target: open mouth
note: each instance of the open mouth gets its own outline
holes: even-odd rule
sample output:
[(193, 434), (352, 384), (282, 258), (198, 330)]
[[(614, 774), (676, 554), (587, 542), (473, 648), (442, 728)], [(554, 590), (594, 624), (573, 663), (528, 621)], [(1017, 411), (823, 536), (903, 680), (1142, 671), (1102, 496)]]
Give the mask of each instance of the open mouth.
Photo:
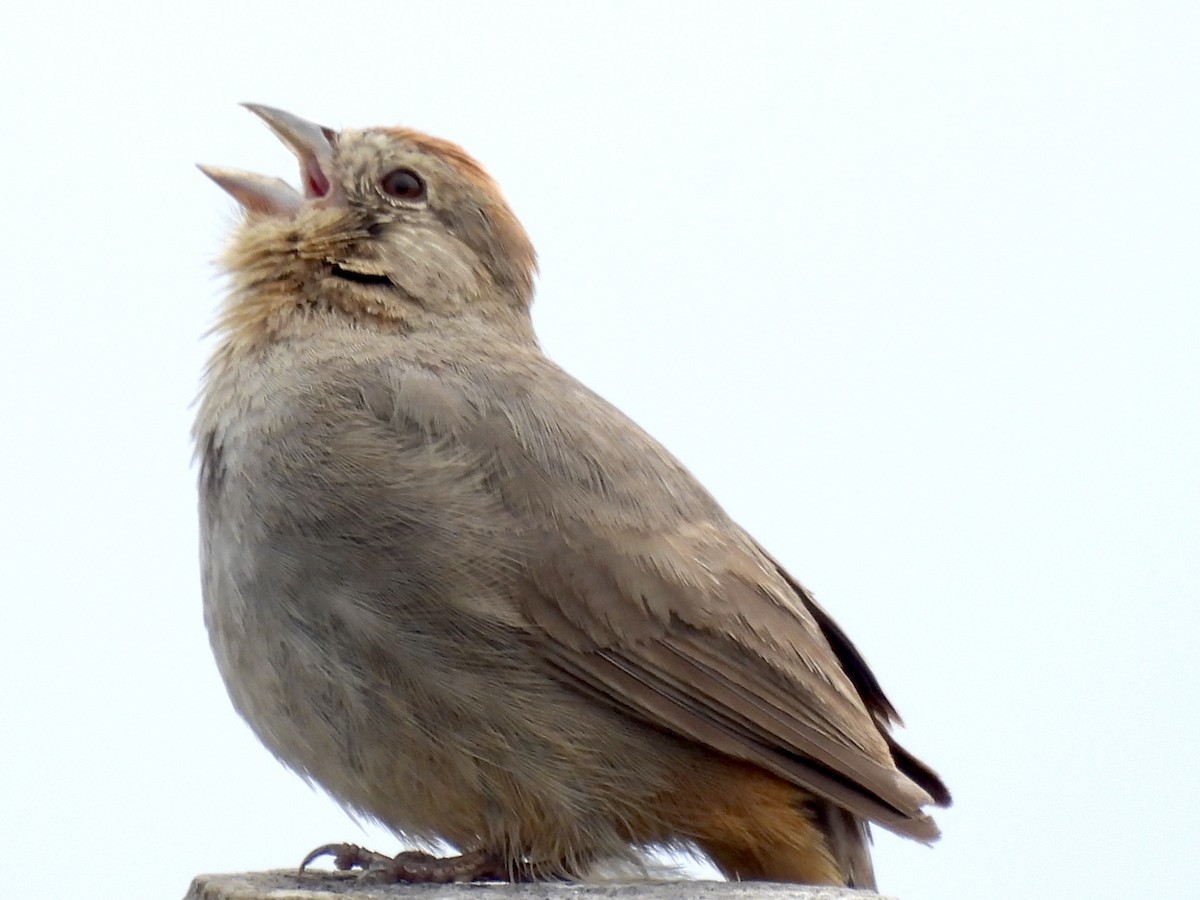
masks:
[[(262, 120), (295, 155), (300, 165), (300, 177), (303, 193), (280, 179), (237, 170), (200, 166), (201, 170), (248, 210), (274, 216), (292, 218), (305, 208), (335, 207), (346, 203), (341, 185), (329, 178), (338, 136), (335, 131), (281, 110), (254, 104), (243, 104)], [(330, 275), (360, 285), (394, 288), (394, 284), (387, 275), (370, 271), (358, 271), (344, 263), (327, 257)]]
[(319, 207), (333, 206), (345, 201), (340, 187), (329, 178), (337, 137), (335, 131), (281, 110), (255, 104), (243, 104), (262, 120), (295, 155), (299, 162), (303, 194), (280, 179), (232, 169), (200, 166), (201, 170), (246, 208), (256, 212), (288, 217), (293, 216), (307, 203)]

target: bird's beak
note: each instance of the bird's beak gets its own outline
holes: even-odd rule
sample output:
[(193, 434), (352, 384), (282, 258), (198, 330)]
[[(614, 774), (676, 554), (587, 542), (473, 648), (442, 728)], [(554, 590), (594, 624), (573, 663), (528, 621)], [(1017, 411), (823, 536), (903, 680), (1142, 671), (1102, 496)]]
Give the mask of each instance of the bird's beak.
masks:
[(341, 187), (333, 183), (328, 174), (331, 170), (336, 132), (279, 109), (248, 103), (243, 105), (265, 122), (299, 159), (304, 190), (303, 195), (280, 179), (235, 170), (205, 166), (198, 167), (248, 210), (275, 215), (288, 216), (295, 214), (307, 199), (323, 207), (341, 199)]
[(248, 210), (272, 215), (287, 216), (295, 214), (301, 206), (305, 198), (283, 180), (253, 173), (198, 164), (199, 169)]

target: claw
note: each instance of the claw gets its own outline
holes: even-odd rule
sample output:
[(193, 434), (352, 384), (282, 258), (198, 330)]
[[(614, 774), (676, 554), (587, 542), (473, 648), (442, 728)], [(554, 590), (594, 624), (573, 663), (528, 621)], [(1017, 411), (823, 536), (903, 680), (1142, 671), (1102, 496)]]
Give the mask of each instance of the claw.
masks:
[(299, 871), (302, 875), (307, 867), (322, 857), (332, 855), (334, 867), (339, 871), (348, 871), (356, 867), (366, 869), (376, 866), (387, 866), (393, 861), (391, 857), (349, 843), (329, 843), (316, 848), (308, 854), (300, 864)]
[(358, 867), (364, 870), (360, 878), (366, 882), (443, 883), (487, 881), (531, 881), (534, 874), (523, 867), (513, 869), (500, 854), (484, 850), (475, 850), (456, 856), (441, 858), (419, 851), (405, 851), (391, 857), (349, 843), (329, 843), (314, 849), (303, 860), (298, 871), (302, 874), (311, 863), (324, 856), (332, 856), (335, 868), (340, 871), (348, 871)]

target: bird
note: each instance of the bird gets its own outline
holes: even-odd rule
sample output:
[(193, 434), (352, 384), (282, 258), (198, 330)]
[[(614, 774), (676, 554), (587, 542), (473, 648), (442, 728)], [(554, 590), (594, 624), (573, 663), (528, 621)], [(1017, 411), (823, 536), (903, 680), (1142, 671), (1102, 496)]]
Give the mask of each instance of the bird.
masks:
[[(218, 669), (236, 710), (277, 758), (356, 815), (375, 820), (420, 849), (389, 856), (350, 844), (327, 844), (310, 854), (388, 881), (584, 879), (606, 862), (641, 864), (655, 847), (704, 853), (726, 878), (874, 888), (870, 825), (931, 844), (940, 834), (926, 807), (950, 805), (951, 794), (935, 772), (899, 745), (891, 730), (900, 720), (859, 650), (812, 595), (746, 532), (681, 463), (643, 429), (544, 355), (530, 320), (538, 260), (529, 237), (488, 172), (457, 144), (404, 126), (334, 130), (273, 107), (245, 103), (299, 159), (301, 190), (280, 179), (233, 169), (200, 166), (242, 209), (220, 263), (228, 279), (195, 419), (204, 618)], [(457, 851), (448, 857), (425, 852), (441, 844)]]

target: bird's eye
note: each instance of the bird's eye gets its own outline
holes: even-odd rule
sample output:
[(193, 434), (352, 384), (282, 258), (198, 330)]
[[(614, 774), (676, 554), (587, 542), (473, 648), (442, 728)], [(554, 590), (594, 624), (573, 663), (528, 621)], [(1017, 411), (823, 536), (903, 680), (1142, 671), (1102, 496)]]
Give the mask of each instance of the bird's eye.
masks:
[(410, 201), (423, 199), (426, 193), (426, 186), (424, 180), (409, 168), (394, 169), (381, 179), (381, 186), (384, 193), (393, 198)]

